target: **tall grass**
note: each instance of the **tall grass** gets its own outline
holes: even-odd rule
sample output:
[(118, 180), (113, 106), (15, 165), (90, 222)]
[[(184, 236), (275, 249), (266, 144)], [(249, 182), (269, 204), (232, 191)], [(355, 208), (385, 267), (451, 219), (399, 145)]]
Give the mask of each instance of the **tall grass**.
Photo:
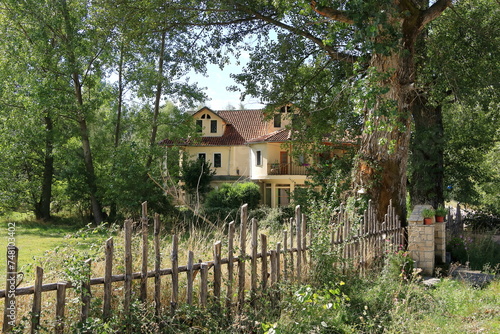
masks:
[[(211, 304), (205, 309), (184, 304), (185, 275), (181, 275), (179, 308), (172, 317), (169, 312), (170, 282), (169, 277), (163, 277), (162, 296), (163, 314), (160, 319), (156, 318), (152, 303), (146, 306), (135, 300), (133, 304), (131, 317), (125, 320), (121, 315), (121, 298), (123, 283), (113, 283), (115, 293), (112, 318), (105, 322), (101, 317), (102, 287), (92, 286), (92, 301), (90, 319), (84, 324), (78, 322), (80, 306), (77, 291), (68, 291), (67, 322), (67, 332), (116, 333), (129, 328), (134, 333), (415, 333), (468, 333), (472, 332), (493, 333), (500, 332), (500, 281), (496, 279), (484, 288), (479, 288), (465, 282), (455, 280), (444, 273), (437, 284), (430, 287), (423, 284), (417, 272), (413, 271), (404, 251), (389, 254), (385, 260), (382, 269), (366, 273), (361, 277), (348, 262), (341, 262), (340, 253), (331, 252), (327, 237), (318, 239), (311, 251), (315, 260), (311, 265), (308, 277), (302, 285), (282, 281), (275, 289), (260, 293), (254, 307), (248, 305), (239, 313), (228, 314), (221, 308)], [(45, 268), (45, 281), (73, 280), (81, 274), (83, 259), (92, 258), (92, 277), (104, 276), (104, 241), (113, 235), (115, 243), (115, 259), (114, 274), (123, 273), (123, 231), (116, 225), (95, 228), (87, 227), (77, 232), (70, 233), (66, 242), (36, 258), (32, 262)], [(195, 250), (195, 259), (210, 260), (213, 255), (213, 243), (220, 239), (226, 247), (227, 234), (227, 224), (198, 227), (188, 222), (173, 227), (161, 236), (162, 268), (170, 267), (171, 237), (173, 230), (180, 238), (179, 264), (187, 263), (187, 250)], [(467, 259), (471, 264), (485, 254), (496, 254), (486, 251), (492, 247), (488, 240), (474, 239), (467, 249)], [(270, 244), (281, 241), (282, 235), (275, 221), (262, 227), (269, 236)], [(45, 311), (42, 333), (51, 331), (53, 315), (50, 311)], [(44, 294), (44, 309), (49, 310), (54, 308), (54, 294)], [(133, 239), (133, 254), (141, 254), (141, 237), (137, 234)], [(19, 300), (28, 313), (31, 298), (24, 297)], [(23, 332), (29, 327), (27, 318), (19, 325), (18, 332)], [(140, 271), (140, 257), (135, 255), (134, 271)], [(495, 256), (490, 258), (490, 271), (495, 271)], [(149, 268), (153, 267), (153, 250), (150, 246)], [(249, 232), (246, 246), (249, 251), (251, 241)], [(321, 232), (321, 222), (315, 227), (317, 232)], [(152, 296), (152, 283), (148, 296)], [(136, 281), (134, 289), (138, 291)]]

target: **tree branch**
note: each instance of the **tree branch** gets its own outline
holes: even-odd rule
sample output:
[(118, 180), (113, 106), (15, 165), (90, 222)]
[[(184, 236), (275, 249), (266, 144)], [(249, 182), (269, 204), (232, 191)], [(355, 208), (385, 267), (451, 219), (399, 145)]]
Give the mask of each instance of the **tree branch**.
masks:
[(313, 0), (311, 2), (311, 7), (314, 11), (320, 15), (331, 19), (336, 21), (345, 23), (350, 24), (354, 24), (353, 20), (347, 16), (345, 12), (337, 10), (331, 7), (328, 7), (318, 6), (317, 1)]
[(422, 21), (420, 26), (419, 29), (421, 29), (426, 25), (439, 16), (440, 16), (443, 11), (447, 8), (452, 6), (452, 1), (450, 0), (438, 0), (430, 7), (424, 11), (423, 10), (422, 17)]
[(264, 15), (256, 11), (244, 6), (237, 4), (238, 9), (252, 15), (257, 19), (267, 22), (273, 25), (289, 31), (295, 34), (299, 35), (308, 39), (313, 42), (317, 45), (322, 49), (326, 51), (329, 56), (334, 60), (346, 61), (352, 63), (353, 63), (357, 60), (356, 56), (341, 52), (337, 51), (332, 47), (324, 44), (322, 39), (318, 38), (310, 33), (301, 29), (288, 25), (284, 23), (269, 16)]

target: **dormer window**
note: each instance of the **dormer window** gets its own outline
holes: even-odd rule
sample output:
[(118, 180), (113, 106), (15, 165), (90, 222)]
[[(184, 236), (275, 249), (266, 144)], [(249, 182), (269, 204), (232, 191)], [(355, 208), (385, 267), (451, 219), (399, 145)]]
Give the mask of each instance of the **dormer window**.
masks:
[(203, 114), (201, 117), (201, 119), (211, 119), (211, 116), (208, 114)]
[(196, 131), (199, 133), (201, 133), (203, 128), (203, 121), (201, 120), (196, 120)]
[(213, 133), (217, 133), (217, 120), (211, 120), (211, 129), (210, 127), (211, 131), (209, 132)]
[(274, 115), (274, 127), (281, 127), (281, 113), (279, 113)]

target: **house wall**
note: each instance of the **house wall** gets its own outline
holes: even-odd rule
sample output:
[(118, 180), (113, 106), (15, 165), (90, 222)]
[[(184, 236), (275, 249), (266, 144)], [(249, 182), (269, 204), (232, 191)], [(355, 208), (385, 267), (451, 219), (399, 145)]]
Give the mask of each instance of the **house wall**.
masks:
[[(194, 117), (195, 120), (202, 120), (202, 136), (220, 137), (223, 135), (225, 127), (225, 122), (217, 115), (212, 112), (207, 110), (203, 110), (196, 114)], [(214, 133), (211, 132), (211, 121), (217, 121), (217, 131)]]
[[(250, 176), (249, 163), (249, 148), (246, 146), (239, 145), (241, 146), (218, 146), (212, 147), (208, 146), (186, 147), (186, 152), (190, 159), (197, 159), (200, 153), (204, 153), (206, 156), (206, 160), (211, 163), (212, 167), (216, 172), (216, 175), (223, 176), (238, 176), (236, 175), (245, 176)], [(221, 153), (221, 167), (217, 168), (214, 167), (214, 153)]]

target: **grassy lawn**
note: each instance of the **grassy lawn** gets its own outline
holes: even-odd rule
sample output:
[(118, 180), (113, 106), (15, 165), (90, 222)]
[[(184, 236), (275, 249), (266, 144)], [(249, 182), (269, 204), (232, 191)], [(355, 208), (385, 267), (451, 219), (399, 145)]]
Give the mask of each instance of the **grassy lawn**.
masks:
[[(18, 262), (19, 270), (25, 270), (32, 271), (32, 268), (21, 269), (21, 268), (34, 262), (34, 258), (43, 256), (45, 252), (54, 248), (65, 244), (69, 241), (67, 236), (73, 234), (83, 227), (82, 223), (66, 219), (55, 219), (51, 222), (44, 222), (36, 221), (31, 215), (15, 213), (6, 216), (0, 217), (0, 281), (2, 281), (6, 274), (6, 250), (9, 239), (9, 233), (8, 226), (12, 227), (15, 222), (15, 243), (19, 250), (19, 258)], [(2, 283), (0, 289), (4, 288)]]

